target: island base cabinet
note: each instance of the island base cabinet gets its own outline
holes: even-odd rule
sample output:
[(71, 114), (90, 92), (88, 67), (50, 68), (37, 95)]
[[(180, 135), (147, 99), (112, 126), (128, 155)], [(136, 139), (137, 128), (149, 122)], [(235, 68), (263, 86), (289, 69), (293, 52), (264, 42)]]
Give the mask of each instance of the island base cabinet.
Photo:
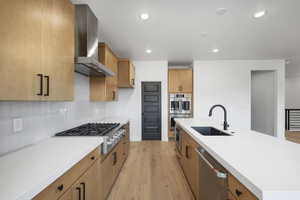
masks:
[(86, 173), (79, 178), (76, 182), (59, 200), (90, 200), (88, 199), (95, 200), (100, 200), (100, 193), (98, 187), (99, 187), (98, 176), (99, 171), (98, 168), (99, 162), (96, 162)]
[(187, 134), (182, 131), (182, 157), (180, 158), (180, 162), (184, 172), (186, 178), (188, 182), (196, 200), (199, 199), (199, 174), (198, 176), (199, 170), (199, 164), (198, 155), (196, 151), (195, 150), (198, 146), (198, 144)]
[(258, 200), (258, 198), (257, 198), (243, 185), (233, 176), (230, 174), (229, 173), (228, 180), (228, 184), (229, 190), (232, 194), (232, 196), (234, 196), (236, 200)]

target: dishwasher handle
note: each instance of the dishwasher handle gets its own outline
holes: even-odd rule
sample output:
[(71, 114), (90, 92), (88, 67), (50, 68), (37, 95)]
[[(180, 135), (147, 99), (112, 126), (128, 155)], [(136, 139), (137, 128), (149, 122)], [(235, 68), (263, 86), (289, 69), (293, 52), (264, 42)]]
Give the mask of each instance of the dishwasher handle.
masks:
[(196, 147), (195, 150), (203, 161), (215, 172), (217, 177), (222, 179), (226, 179), (227, 178), (227, 174), (222, 172), (217, 169), (207, 160), (203, 154), (205, 151), (206, 150), (202, 149), (199, 151)]

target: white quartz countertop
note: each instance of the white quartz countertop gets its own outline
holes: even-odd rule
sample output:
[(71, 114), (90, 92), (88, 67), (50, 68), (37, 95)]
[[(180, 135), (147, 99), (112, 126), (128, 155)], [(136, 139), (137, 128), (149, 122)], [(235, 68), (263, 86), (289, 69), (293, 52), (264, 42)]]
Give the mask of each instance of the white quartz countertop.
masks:
[(27, 200), (31, 199), (54, 181), (101, 144), (103, 141), (101, 137), (52, 137), (36, 144), (25, 148), (16, 152), (0, 157), (0, 199), (7, 200)]
[[(237, 131), (231, 136), (203, 136), (190, 127), (195, 126), (212, 126), (218, 129), (223, 129), (220, 125), (208, 119), (175, 119), (178, 124), (187, 132), (208, 152), (255, 195), (262, 200), (300, 200), (300, 144), (290, 142), (269, 136), (253, 131)], [(227, 132), (230, 133), (232, 129)]]

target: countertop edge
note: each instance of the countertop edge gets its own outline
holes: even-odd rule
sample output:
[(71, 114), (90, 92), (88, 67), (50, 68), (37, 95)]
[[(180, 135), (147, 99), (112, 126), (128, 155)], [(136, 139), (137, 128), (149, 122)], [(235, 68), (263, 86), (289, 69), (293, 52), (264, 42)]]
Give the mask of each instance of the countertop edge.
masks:
[(56, 171), (50, 176), (49, 177), (49, 178), (45, 180), (41, 183), (37, 184), (37, 187), (32, 189), (32, 190), (27, 192), (23, 194), (21, 194), (21, 196), (16, 199), (18, 200), (31, 199), (33, 198), (45, 189), (50, 185), (56, 180), (69, 170), (74, 166), (86, 156), (99, 146), (102, 142), (100, 144), (90, 148), (90, 149), (86, 151), (79, 156), (71, 162), (67, 164), (69, 166), (66, 166), (61, 169), (54, 170)]
[(221, 164), (236, 178), (244, 185), (246, 186), (248, 190), (252, 192), (255, 196), (261, 200), (263, 200), (263, 190), (262, 190), (257, 186), (250, 181), (244, 176), (236, 169), (232, 167), (229, 163), (224, 160), (209, 147), (200, 140), (192, 133), (190, 132), (180, 120), (176, 120), (176, 124), (177, 123), (200, 145), (206, 149), (208, 153), (209, 153)]

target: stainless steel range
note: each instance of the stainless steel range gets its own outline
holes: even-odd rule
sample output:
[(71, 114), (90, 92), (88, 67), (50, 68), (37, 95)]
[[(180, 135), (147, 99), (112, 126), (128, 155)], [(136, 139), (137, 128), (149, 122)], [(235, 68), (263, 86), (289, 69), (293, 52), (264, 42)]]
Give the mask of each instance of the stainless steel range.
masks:
[(56, 136), (97, 136), (102, 137), (104, 141), (101, 146), (101, 152), (102, 154), (106, 154), (124, 137), (126, 133), (125, 129), (121, 127), (120, 123), (88, 123), (56, 134)]

